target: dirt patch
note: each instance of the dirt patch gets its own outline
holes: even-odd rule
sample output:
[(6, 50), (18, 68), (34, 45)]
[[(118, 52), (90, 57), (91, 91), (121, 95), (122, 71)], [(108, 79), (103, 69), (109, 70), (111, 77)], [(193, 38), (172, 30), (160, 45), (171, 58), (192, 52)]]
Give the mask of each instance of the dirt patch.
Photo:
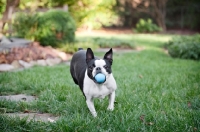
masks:
[(23, 47), (15, 47), (11, 48), (8, 52), (1, 52), (0, 55), (0, 64), (3, 63), (10, 64), (15, 60), (22, 60), (26, 62), (28, 62), (38, 60), (44, 60), (48, 59), (59, 58), (63, 60), (61, 61), (67, 61), (70, 57), (70, 55), (55, 49), (49, 46), (45, 47), (44, 47), (38, 44), (40, 43), (34, 42), (33, 43), (28, 45), (29, 46)]

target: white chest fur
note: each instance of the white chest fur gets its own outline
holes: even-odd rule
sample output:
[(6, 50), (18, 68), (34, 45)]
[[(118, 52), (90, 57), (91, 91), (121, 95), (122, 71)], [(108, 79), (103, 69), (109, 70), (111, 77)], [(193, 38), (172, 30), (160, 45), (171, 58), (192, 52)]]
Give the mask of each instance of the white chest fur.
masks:
[(90, 96), (92, 98), (103, 98), (108, 95), (112, 93), (112, 92), (116, 90), (117, 87), (116, 84), (115, 80), (112, 74), (111, 74), (106, 78), (106, 82), (102, 84), (98, 84), (94, 83), (94, 81), (90, 79), (87, 75), (88, 74), (85, 74), (84, 85), (84, 86), (83, 90), (86, 97)]

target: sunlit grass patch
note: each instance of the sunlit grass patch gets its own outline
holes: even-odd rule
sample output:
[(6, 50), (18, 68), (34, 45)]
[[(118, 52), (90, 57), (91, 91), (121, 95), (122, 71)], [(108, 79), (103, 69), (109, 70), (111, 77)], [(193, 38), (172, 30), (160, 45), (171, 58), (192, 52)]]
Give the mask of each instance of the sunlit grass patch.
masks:
[[(86, 105), (84, 97), (78, 87), (74, 83), (69, 72), (69, 66), (64, 64), (51, 67), (35, 67), (24, 71), (14, 72), (0, 73), (0, 93), (4, 95), (11, 94), (25, 93), (37, 96), (37, 100), (29, 104), (19, 104), (15, 102), (0, 102), (0, 108), (5, 108), (10, 109), (14, 112), (23, 112), (23, 107), (31, 111), (48, 112), (60, 117), (55, 123), (49, 123), (35, 122), (33, 121), (29, 123), (25, 120), (14, 119), (0, 115), (0, 130), (17, 131), (31, 131), (94, 131), (92, 132), (101, 131), (167, 131), (200, 131), (200, 81), (200, 63), (197, 61), (177, 59), (172, 58), (161, 50), (162, 45), (170, 36), (148, 35), (140, 38), (139, 36), (120, 35), (118, 38), (129, 39), (135, 39), (139, 46), (151, 47), (138, 52), (139, 51), (125, 52), (114, 52), (113, 69), (113, 74), (116, 80), (118, 87), (116, 94), (115, 110), (112, 112), (106, 110), (108, 103), (108, 99), (107, 98), (100, 102), (97, 98), (95, 101), (95, 105), (98, 115), (97, 119), (92, 117)], [(95, 51), (95, 55), (101, 56), (105, 53)]]

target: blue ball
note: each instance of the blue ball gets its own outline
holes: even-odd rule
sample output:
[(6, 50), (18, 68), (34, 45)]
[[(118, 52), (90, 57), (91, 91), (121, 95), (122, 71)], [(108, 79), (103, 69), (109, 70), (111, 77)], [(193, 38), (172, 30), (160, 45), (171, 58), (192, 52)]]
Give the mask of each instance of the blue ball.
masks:
[(96, 79), (97, 83), (101, 83), (105, 82), (106, 78), (106, 76), (104, 74), (100, 73), (98, 73), (95, 77), (95, 81)]

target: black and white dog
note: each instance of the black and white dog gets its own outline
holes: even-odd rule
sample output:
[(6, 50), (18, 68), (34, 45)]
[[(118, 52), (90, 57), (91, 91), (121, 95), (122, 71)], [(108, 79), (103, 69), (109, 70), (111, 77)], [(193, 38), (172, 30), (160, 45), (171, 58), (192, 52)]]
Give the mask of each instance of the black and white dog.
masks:
[[(80, 88), (83, 93), (84, 97), (85, 95), (87, 105), (90, 111), (95, 118), (97, 115), (94, 105), (93, 100), (95, 98), (99, 98), (103, 99), (104, 97), (108, 95), (109, 99), (109, 105), (107, 109), (112, 111), (114, 108), (115, 95), (115, 91), (117, 88), (116, 82), (113, 76), (111, 68), (113, 60), (113, 55), (112, 48), (105, 54), (103, 59), (98, 59), (98, 58), (94, 56), (93, 51), (89, 48), (88, 47), (87, 51), (81, 49), (73, 55), (70, 65), (70, 69), (71, 75), (74, 81)], [(106, 80), (105, 82), (100, 84), (96, 82), (95, 78), (94, 78), (97, 73), (99, 73), (99, 72), (105, 75), (106, 76)]]

